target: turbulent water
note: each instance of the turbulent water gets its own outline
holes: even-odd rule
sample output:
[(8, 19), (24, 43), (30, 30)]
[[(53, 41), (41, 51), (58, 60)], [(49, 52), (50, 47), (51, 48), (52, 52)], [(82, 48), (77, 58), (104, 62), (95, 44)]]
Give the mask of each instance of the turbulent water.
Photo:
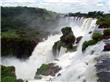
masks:
[[(108, 58), (110, 58), (109, 56), (110, 54), (110, 52), (103, 52), (104, 45), (105, 45), (104, 41), (101, 41), (99, 42), (95, 45), (88, 47), (85, 52), (82, 52), (82, 44), (83, 42), (91, 39), (92, 32), (91, 34), (90, 32), (97, 30), (96, 19), (88, 18), (67, 17), (64, 18), (61, 18), (61, 19), (59, 22), (59, 26), (60, 27), (58, 30), (62, 28), (63, 27), (68, 26), (72, 27), (73, 32), (76, 37), (80, 36), (84, 36), (83, 37), (79, 43), (77, 49), (77, 51), (73, 52), (71, 52), (65, 53), (65, 49), (62, 48), (60, 52), (60, 56), (57, 59), (57, 61), (53, 59), (55, 59), (52, 53), (52, 47), (54, 43), (55, 42), (59, 40), (61, 35), (60, 33), (58, 34), (49, 36), (47, 40), (43, 40), (45, 41), (39, 43), (35, 48), (33, 52), (31, 57), (27, 60), (25, 61), (21, 61), (17, 59), (13, 58), (2, 58), (2, 62), (0, 62), (4, 65), (11, 66), (15, 66), (16, 70), (16, 74), (17, 78), (21, 78), (22, 79), (27, 80), (30, 82), (97, 82), (98, 78), (99, 78), (97, 75), (97, 67), (94, 66), (99, 64), (96, 63), (100, 63), (101, 60)], [(49, 62), (54, 63), (62, 68), (55, 76), (56, 77), (46, 76), (45, 76), (41, 79), (40, 80), (34, 79), (35, 74), (38, 68), (44, 63), (51, 63)], [(56, 76), (59, 74), (61, 74), (60, 76)], [(108, 53), (109, 55), (107, 55)], [(102, 68), (101, 70), (103, 70)]]

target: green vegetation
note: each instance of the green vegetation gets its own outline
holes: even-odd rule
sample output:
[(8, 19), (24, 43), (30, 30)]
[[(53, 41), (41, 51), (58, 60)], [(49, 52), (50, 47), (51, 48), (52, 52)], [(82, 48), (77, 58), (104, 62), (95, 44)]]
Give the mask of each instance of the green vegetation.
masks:
[(48, 11), (45, 9), (38, 8), (26, 7), (1, 7), (1, 41), (2, 47), (1, 54), (2, 52), (1, 56), (14, 56), (20, 58), (26, 57), (26, 58), (30, 56), (31, 54), (31, 53), (38, 42), (42, 41), (42, 39), (47, 37), (49, 33), (48, 34), (48, 30), (47, 30), (50, 25), (54, 25), (56, 22), (57, 18), (57, 14), (53, 12), (49, 11)]
[(42, 78), (41, 75), (42, 75), (49, 76), (47, 75), (55, 76), (57, 72), (58, 73), (60, 69), (61, 71), (61, 68), (53, 63), (48, 63), (50, 64), (42, 64), (40, 68), (38, 68), (34, 78), (41, 79)]
[(92, 39), (98, 41), (100, 41), (101, 40), (103, 35), (101, 34), (103, 33), (98, 32), (94, 32), (92, 36)]
[(95, 40), (88, 40), (90, 41), (85, 41), (82, 46), (82, 51), (83, 51), (89, 46), (96, 44), (98, 42)]
[(74, 16), (80, 17), (93, 18), (97, 18), (97, 23), (100, 27), (101, 24), (101, 27), (107, 28), (110, 27), (110, 13), (105, 13), (101, 11), (92, 11), (94, 12), (82, 13), (79, 12), (75, 13), (70, 13), (65, 16), (71, 16), (69, 17)]
[(61, 47), (63, 47), (67, 49), (67, 51), (72, 51), (76, 50), (76, 49), (75, 45), (73, 48), (73, 45), (75, 41), (75, 37), (72, 31), (71, 27), (66, 27), (61, 29), (63, 35), (61, 36), (59, 41), (55, 42), (54, 46), (53, 44), (53, 48), (52, 51), (53, 49), (53, 54), (56, 55), (58, 55)]
[(100, 11), (96, 11), (92, 12), (88, 12), (87, 18), (88, 17), (97, 18), (104, 15), (104, 12)]
[(15, 74), (15, 68), (13, 67), (9, 67), (1, 66), (1, 82), (23, 82), (23, 80), (19, 79), (17, 81)]
[(67, 43), (74, 43), (75, 39), (75, 35), (74, 37), (71, 27), (64, 27), (66, 28), (62, 28), (61, 30), (63, 34), (64, 35), (60, 37), (61, 41)]
[(1, 39), (1, 44), (2, 46), (1, 50), (2, 54), (0, 55), (4, 56), (8, 56), (6, 55), (10, 56), (14, 56), (18, 58), (28, 58), (31, 54), (33, 50), (37, 43), (36, 42), (32, 40), (32, 41), (27, 39), (21, 38), (5, 38), (5, 37)]
[(5, 31), (7, 32), (2, 32), (1, 35), (2, 37), (9, 38), (19, 38), (21, 36), (15, 32), (17, 31)]
[(104, 15), (106, 16), (99, 17), (97, 21), (97, 24), (100, 25), (107, 25), (105, 26), (110, 27), (110, 16), (108, 15)]
[[(27, 28), (24, 32), (24, 30), (18, 30), (20, 29), (13, 30), (9, 29), (8, 31), (1, 32), (1, 38), (12, 38), (25, 39), (31, 40), (38, 39), (38, 38), (40, 35), (40, 33), (36, 31), (32, 30), (28, 31)], [(27, 33), (28, 32), (30, 33)], [(41, 36), (42, 38), (42, 35)], [(32, 36), (32, 37), (31, 38), (31, 36)], [(39, 39), (40, 39), (40, 38), (39, 37)]]
[(108, 28), (103, 31), (104, 35), (110, 35), (110, 28)]
[(49, 67), (49, 65), (47, 64), (42, 64), (42, 66), (38, 69), (37, 70), (37, 74), (36, 72), (37, 75), (41, 74), (42, 75), (46, 73)]
[(94, 32), (92, 35), (92, 40), (86, 41), (83, 43), (82, 47), (82, 51), (84, 51), (87, 47), (95, 44), (102, 39), (103, 35), (99, 32)]
[(49, 26), (47, 25), (52, 25), (56, 22), (57, 14), (53, 12), (49, 11), (48, 11), (45, 9), (38, 8), (26, 7), (1, 7), (1, 30), (2, 32), (11, 30), (12, 32), (12, 30), (17, 31), (15, 30), (19, 31), (23, 31), (22, 30), (26, 32), (27, 33), (31, 31), (29, 30), (39, 32), (40, 30), (40, 32), (44, 30), (44, 28), (48, 28)]
[[(24, 36), (23, 38), (27, 38), (31, 40), (34, 39), (34, 40), (39, 38), (39, 35), (42, 39), (46, 34), (42, 32), (44, 31), (39, 29), (43, 28), (41, 29), (43, 29), (44, 26), (42, 26), (44, 21), (44, 25), (47, 21), (51, 21), (54, 19), (51, 19), (54, 13), (51, 12), (44, 9), (37, 8), (21, 7), (1, 7), (1, 31), (2, 37), (19, 38), (17, 37), (22, 38), (22, 36)], [(36, 22), (42, 23), (41, 26)], [(34, 22), (36, 23), (33, 23)]]
[(100, 17), (104, 15), (104, 12), (100, 11), (92, 11), (94, 12), (82, 13), (79, 12), (75, 13), (70, 13), (67, 15), (65, 16), (71, 16), (84, 17), (85, 17), (89, 18), (87, 17), (96, 18)]

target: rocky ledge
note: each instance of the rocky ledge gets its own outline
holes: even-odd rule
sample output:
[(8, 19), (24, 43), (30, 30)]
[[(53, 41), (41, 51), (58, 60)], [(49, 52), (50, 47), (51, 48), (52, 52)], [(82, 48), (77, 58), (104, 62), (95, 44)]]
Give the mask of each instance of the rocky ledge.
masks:
[(104, 50), (102, 51), (110, 51), (110, 44), (106, 44), (104, 47)]
[(53, 76), (57, 75), (55, 74), (57, 73), (62, 69), (60, 67), (55, 65), (54, 63), (49, 63), (51, 64), (41, 64), (43, 65), (39, 68), (38, 68), (36, 73), (35, 78), (37, 78), (41, 75), (48, 76), (48, 75)]
[(67, 49), (67, 51), (73, 51), (75, 47), (73, 45), (75, 41), (75, 37), (72, 31), (71, 27), (66, 27), (61, 29), (63, 35), (61, 36), (59, 41), (55, 42), (55, 44), (53, 46), (53, 53), (55, 56), (59, 54), (60, 48), (63, 47)]
[(103, 53), (103, 56), (100, 56), (97, 60), (97, 64), (95, 65), (97, 73), (98, 78), (98, 82), (110, 82), (110, 71), (109, 73), (110, 69), (110, 57), (109, 56), (110, 54), (108, 53), (104, 54)]

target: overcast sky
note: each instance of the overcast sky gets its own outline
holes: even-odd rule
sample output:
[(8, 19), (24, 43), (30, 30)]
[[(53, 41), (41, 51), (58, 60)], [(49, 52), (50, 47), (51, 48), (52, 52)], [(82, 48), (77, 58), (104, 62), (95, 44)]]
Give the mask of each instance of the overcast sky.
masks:
[(85, 12), (98, 10), (108, 12), (110, 11), (110, 0), (1, 0), (0, 4), (3, 6), (27, 6), (36, 7), (45, 8), (49, 10), (62, 13), (75, 12)]

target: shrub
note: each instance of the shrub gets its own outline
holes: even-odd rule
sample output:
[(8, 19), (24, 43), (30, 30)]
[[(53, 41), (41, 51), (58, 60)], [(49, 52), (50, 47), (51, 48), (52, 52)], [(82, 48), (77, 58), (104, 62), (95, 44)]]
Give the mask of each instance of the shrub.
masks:
[(95, 40), (88, 40), (90, 41), (85, 41), (82, 46), (82, 51), (84, 51), (88, 46), (96, 44), (98, 42)]
[(65, 35), (66, 35), (72, 32), (72, 31), (71, 27), (64, 27), (66, 28), (62, 28), (61, 30), (64, 36)]
[(86, 41), (83, 43), (82, 47), (82, 51), (84, 51), (88, 46), (96, 44), (96, 43), (102, 39), (103, 35), (99, 32), (94, 32), (92, 36), (92, 40)]
[(110, 26), (110, 16), (106, 16), (102, 17), (99, 17), (97, 21), (97, 24), (100, 25), (105, 25)]
[(2, 77), (2, 82), (16, 82), (16, 78), (11, 76), (7, 76), (3, 78)]
[(37, 75), (42, 74), (42, 75), (46, 73), (45, 72), (48, 70), (49, 66), (46, 64), (42, 64), (42, 66), (38, 69), (37, 70)]
[(1, 66), (1, 82), (22, 82), (24, 81), (20, 79), (18, 80), (16, 79), (15, 72), (15, 68), (11, 66), (9, 67)]
[(2, 74), (1, 78), (8, 76), (15, 76), (14, 72), (15, 70), (15, 68), (11, 66), (12, 67), (9, 67), (1, 66), (1, 76)]
[(103, 31), (104, 35), (110, 35), (110, 28), (106, 29)]
[(2, 77), (2, 82), (22, 82), (24, 81), (20, 79), (18, 80), (15, 78), (17, 77), (7, 76), (3, 78)]
[(92, 39), (97, 41), (101, 40), (103, 35), (99, 32), (94, 32), (92, 36)]

